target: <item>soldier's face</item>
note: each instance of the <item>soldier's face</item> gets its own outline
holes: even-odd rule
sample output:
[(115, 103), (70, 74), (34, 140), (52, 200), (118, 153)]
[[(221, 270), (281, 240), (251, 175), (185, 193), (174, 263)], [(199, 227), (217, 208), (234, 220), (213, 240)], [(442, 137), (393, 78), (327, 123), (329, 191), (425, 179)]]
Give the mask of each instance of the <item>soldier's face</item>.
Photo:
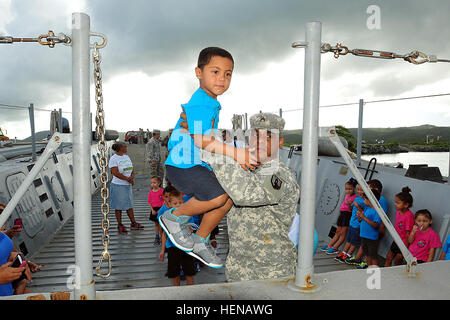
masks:
[(277, 158), (279, 149), (283, 146), (283, 140), (276, 131), (271, 131), (259, 129), (252, 129), (249, 140), (249, 147), (256, 149), (257, 155), (257, 160), (262, 163), (268, 162)]

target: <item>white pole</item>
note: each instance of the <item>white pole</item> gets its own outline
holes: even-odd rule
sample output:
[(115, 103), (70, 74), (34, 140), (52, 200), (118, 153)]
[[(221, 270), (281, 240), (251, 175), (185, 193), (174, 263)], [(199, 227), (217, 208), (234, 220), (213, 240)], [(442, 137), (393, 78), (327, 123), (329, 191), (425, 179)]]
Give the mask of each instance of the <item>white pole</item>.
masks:
[(91, 153), (90, 148), (90, 54), (90, 17), (83, 13), (73, 13), (72, 18), (72, 112), (73, 134), (73, 159), (74, 181), (74, 216), (75, 238), (75, 262), (80, 272), (79, 283), (75, 283), (74, 296), (75, 300), (96, 300), (93, 276), (92, 238), (91, 223), (91, 211), (90, 160)]
[(314, 224), (316, 209), (316, 191), (317, 169), (318, 145), (318, 129), (319, 107), (320, 83), (321, 45), (321, 32), (322, 26), (320, 22), (309, 22), (306, 26), (306, 40), (307, 44), (305, 52), (304, 100), (303, 127), (302, 150), (301, 187), (300, 218), (300, 223), (298, 253), (298, 263), (296, 273), (295, 285), (301, 288), (307, 289), (315, 286), (311, 282), (314, 269), (313, 260)]
[(363, 130), (362, 132), (363, 124), (363, 114), (364, 100), (360, 98), (359, 103), (359, 116), (358, 123), (357, 142), (357, 165), (360, 166), (361, 164), (362, 146), (362, 142)]

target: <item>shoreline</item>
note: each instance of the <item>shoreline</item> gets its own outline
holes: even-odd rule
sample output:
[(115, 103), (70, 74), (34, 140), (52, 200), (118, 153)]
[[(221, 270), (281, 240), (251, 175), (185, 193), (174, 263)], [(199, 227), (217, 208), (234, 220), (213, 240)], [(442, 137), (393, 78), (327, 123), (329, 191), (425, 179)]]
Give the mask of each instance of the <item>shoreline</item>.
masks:
[(449, 147), (443, 146), (421, 145), (373, 145), (363, 144), (361, 149), (362, 154), (394, 154), (398, 153), (419, 152), (449, 152)]

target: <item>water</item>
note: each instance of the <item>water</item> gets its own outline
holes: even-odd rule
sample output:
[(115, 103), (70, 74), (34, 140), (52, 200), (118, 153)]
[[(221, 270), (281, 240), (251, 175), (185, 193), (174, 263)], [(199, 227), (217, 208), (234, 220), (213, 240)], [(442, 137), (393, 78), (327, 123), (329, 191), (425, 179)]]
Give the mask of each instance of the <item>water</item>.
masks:
[(432, 167), (439, 167), (440, 171), (443, 176), (448, 176), (449, 170), (449, 152), (407, 152), (409, 153), (388, 154), (366, 155), (362, 155), (362, 159), (369, 161), (371, 158), (375, 157), (378, 164), (387, 163), (394, 163), (399, 162), (403, 163), (404, 168), (408, 168), (410, 164), (427, 164)]

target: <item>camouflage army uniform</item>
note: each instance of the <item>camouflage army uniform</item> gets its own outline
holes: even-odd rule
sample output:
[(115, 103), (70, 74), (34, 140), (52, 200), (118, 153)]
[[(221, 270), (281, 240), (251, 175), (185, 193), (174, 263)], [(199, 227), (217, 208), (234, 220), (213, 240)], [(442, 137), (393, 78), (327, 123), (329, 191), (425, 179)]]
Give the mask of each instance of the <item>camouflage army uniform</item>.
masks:
[(201, 150), (201, 159), (210, 164), (220, 184), (231, 198), (234, 204), (227, 215), (229, 242), (229, 251), (226, 262), (226, 277), (229, 282), (262, 279), (285, 278), (294, 277), (297, 259), (297, 251), (294, 245), (288, 237), (288, 230), (291, 225), (297, 210), (297, 206), (300, 195), (300, 190), (294, 173), (284, 164), (275, 159), (252, 171), (244, 171), (238, 163), (231, 159)]
[[(161, 143), (160, 139), (156, 139), (152, 137), (146, 146), (146, 157), (150, 167), (150, 176), (154, 176), (155, 175), (160, 176), (162, 180), (164, 177), (164, 173), (162, 160), (161, 153)], [(156, 161), (156, 166), (152, 166), (152, 161)]]

